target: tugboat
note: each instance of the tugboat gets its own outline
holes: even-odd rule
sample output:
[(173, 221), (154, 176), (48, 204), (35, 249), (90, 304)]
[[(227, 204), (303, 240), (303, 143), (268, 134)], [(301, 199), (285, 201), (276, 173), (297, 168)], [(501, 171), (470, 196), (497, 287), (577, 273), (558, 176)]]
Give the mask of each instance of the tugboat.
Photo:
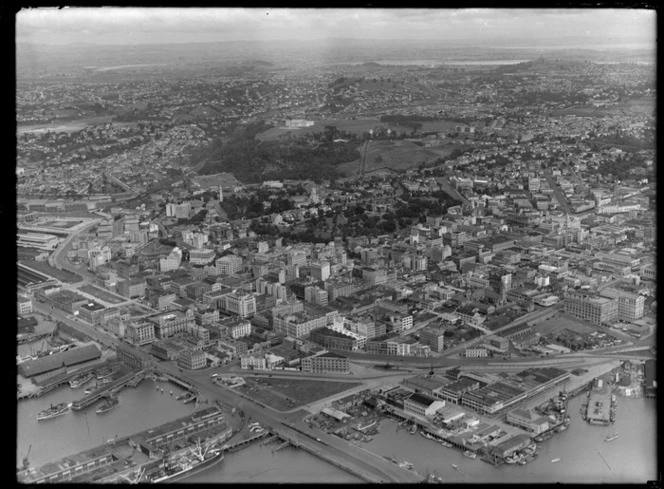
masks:
[(113, 408), (119, 404), (119, 399), (115, 396), (109, 396), (103, 403), (103, 404), (98, 407), (96, 411), (97, 414), (102, 414), (108, 411)]
[(46, 420), (64, 414), (69, 411), (70, 405), (67, 403), (60, 403), (55, 405), (51, 404), (49, 408), (38, 413), (37, 418), (38, 421)]

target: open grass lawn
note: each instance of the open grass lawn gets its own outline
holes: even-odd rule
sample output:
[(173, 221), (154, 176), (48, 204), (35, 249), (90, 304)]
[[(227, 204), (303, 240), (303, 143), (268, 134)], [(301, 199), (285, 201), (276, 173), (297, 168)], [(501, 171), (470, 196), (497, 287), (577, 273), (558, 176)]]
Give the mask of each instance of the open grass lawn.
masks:
[(320, 380), (245, 378), (247, 387), (241, 390), (244, 394), (273, 408), (281, 411), (293, 409), (356, 387), (362, 384), (354, 382), (336, 382)]
[[(422, 162), (431, 162), (439, 158), (449, 155), (458, 145), (441, 146), (429, 148), (417, 145), (410, 141), (402, 140), (396, 140), (392, 141), (372, 141), (369, 145), (367, 152), (365, 174), (383, 168), (389, 168), (396, 171), (401, 171), (415, 168)], [(359, 159), (352, 162), (341, 164), (337, 168), (348, 176), (356, 175), (359, 171)]]

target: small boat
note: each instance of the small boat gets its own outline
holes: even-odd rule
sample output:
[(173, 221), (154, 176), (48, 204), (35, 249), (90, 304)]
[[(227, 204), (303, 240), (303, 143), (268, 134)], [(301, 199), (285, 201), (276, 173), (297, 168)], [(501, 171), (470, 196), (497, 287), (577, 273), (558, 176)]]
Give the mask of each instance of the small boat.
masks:
[(409, 431), (409, 432), (411, 435), (416, 433), (417, 429), (417, 427), (414, 423), (412, 427)]
[(439, 443), (445, 447), (452, 448), (453, 446), (453, 444), (444, 440), (443, 440)]
[(469, 450), (467, 450), (463, 452), (463, 455), (467, 457), (472, 459), (476, 459), (477, 455), (476, 453)]
[(119, 404), (119, 399), (115, 396), (111, 396), (105, 400), (103, 404), (99, 406), (96, 411), (96, 414), (102, 414), (108, 411), (113, 408)]
[(551, 463), (556, 463), (561, 461), (561, 458), (555, 458), (551, 460)]
[(173, 395), (173, 391), (171, 389), (170, 394), (171, 395)]
[(427, 432), (421, 431), (420, 430), (420, 434), (424, 437), (428, 439), (436, 441), (436, 438), (431, 434)]
[(562, 424), (554, 428), (554, 431), (559, 432), (561, 432), (565, 430), (568, 426), (566, 424)]
[(458, 470), (458, 465), (456, 464), (452, 464), (452, 467), (456, 470)]
[(606, 442), (610, 442), (618, 438), (618, 433), (614, 433), (614, 434), (607, 436), (604, 441)]

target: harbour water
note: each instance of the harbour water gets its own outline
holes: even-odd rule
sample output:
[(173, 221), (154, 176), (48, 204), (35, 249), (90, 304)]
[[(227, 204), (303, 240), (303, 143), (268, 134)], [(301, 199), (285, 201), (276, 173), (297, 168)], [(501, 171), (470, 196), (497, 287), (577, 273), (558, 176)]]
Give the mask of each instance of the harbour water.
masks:
[[(421, 474), (434, 473), (448, 482), (492, 482), (643, 483), (657, 477), (656, 399), (618, 399), (618, 415), (615, 424), (605, 427), (589, 425), (581, 419), (579, 412), (584, 396), (570, 400), (568, 412), (573, 419), (569, 429), (540, 444), (540, 456), (526, 466), (513, 465), (493, 466), (481, 460), (465, 458), (459, 450), (444, 447), (417, 434), (412, 436), (404, 429), (397, 431), (395, 423), (388, 419), (381, 420), (381, 430), (372, 441), (360, 446), (383, 456), (413, 463), (414, 469)], [(36, 414), (51, 403), (69, 402), (83, 395), (82, 391), (63, 387), (40, 398), (21, 401), (18, 408), (17, 465), (32, 445), (29, 460), (34, 467), (98, 445), (115, 436), (125, 436), (166, 422), (192, 412), (196, 407), (174, 399), (182, 391), (169, 383), (157, 383), (165, 389), (163, 394), (155, 388), (155, 383), (147, 380), (134, 389), (126, 388), (119, 394), (121, 405), (102, 415), (96, 415), (93, 407), (84, 412), (72, 412), (50, 420), (37, 422)], [(301, 450), (287, 448), (273, 453), (276, 443), (261, 445), (257, 443), (237, 452), (229, 453), (222, 464), (190, 478), (186, 482), (359, 482), (355, 477)], [(620, 435), (617, 440), (605, 444), (604, 438), (615, 431)], [(551, 464), (552, 458), (562, 458), (559, 463)]]
[[(433, 473), (448, 482), (553, 483), (557, 482), (574, 483), (644, 483), (648, 480), (655, 480), (657, 475), (656, 404), (654, 399), (632, 399), (618, 398), (618, 415), (615, 424), (604, 427), (591, 425), (582, 420), (579, 411), (585, 396), (570, 400), (568, 408), (572, 421), (568, 429), (539, 444), (539, 457), (525, 466), (507, 464), (497, 467), (481, 460), (466, 458), (459, 449), (444, 447), (436, 442), (425, 439), (418, 434), (410, 435), (405, 428), (397, 431), (395, 422), (388, 420), (381, 421), (381, 431), (364, 447), (383, 456), (395, 458), (399, 463), (405, 460), (414, 464), (414, 470), (423, 475)], [(605, 443), (603, 438), (616, 431), (620, 436), (613, 442)], [(559, 463), (550, 463), (553, 458), (561, 458)], [(456, 463), (458, 470), (451, 465)]]
[[(71, 402), (83, 397), (85, 389), (96, 385), (94, 379), (77, 390), (65, 385), (41, 397), (23, 400), (18, 403), (17, 428), (17, 467), (32, 445), (29, 456), (30, 464), (36, 467), (48, 462), (89, 449), (104, 443), (111, 438), (126, 436), (167, 422), (190, 413), (195, 410), (195, 403), (184, 404), (174, 398), (183, 391), (172, 384), (164, 382), (157, 382), (164, 390), (164, 394), (156, 389), (153, 381), (145, 380), (135, 388), (127, 387), (118, 394), (120, 402), (118, 406), (107, 412), (99, 415), (95, 413), (97, 404), (80, 411), (71, 411), (63, 415), (44, 421), (37, 421), (38, 412), (60, 402)], [(173, 395), (168, 394), (173, 389)]]
[[(516, 64), (528, 61), (530, 60), (447, 60), (376, 60), (371, 62), (381, 65), (402, 66), (434, 66), (451, 65), (455, 66), (476, 65), (490, 65), (495, 66)], [(360, 65), (368, 62), (366, 61), (359, 61), (355, 62), (342, 63), (349, 65)]]

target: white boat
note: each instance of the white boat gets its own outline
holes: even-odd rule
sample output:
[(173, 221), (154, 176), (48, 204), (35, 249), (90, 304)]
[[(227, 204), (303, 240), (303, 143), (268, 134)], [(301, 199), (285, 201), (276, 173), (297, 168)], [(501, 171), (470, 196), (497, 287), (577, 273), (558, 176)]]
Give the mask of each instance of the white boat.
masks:
[(562, 458), (555, 458), (551, 460), (551, 463), (556, 463), (562, 460), (560, 459)]
[(618, 433), (614, 433), (614, 434), (607, 436), (604, 441), (606, 442), (610, 442), (618, 438)]
[(463, 455), (467, 457), (472, 459), (476, 459), (477, 455), (476, 453), (469, 450), (467, 450), (463, 452)]
[(452, 464), (452, 467), (456, 470), (458, 470), (458, 465), (456, 464)]

